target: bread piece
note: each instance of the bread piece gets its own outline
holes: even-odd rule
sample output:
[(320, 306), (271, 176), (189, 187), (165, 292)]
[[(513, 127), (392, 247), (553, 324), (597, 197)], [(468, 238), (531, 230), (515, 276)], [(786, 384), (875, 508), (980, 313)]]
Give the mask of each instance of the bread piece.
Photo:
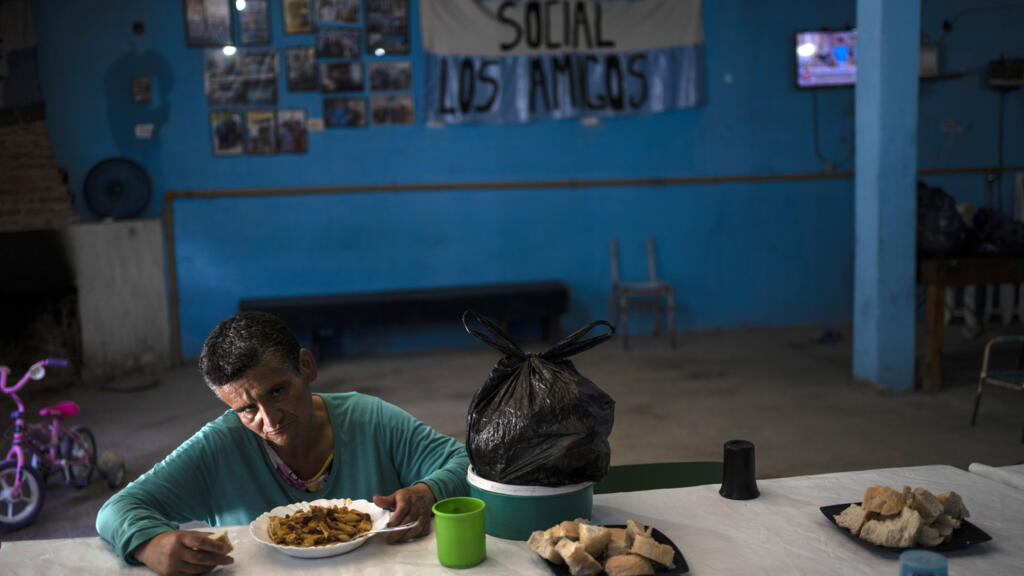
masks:
[(630, 554), (611, 556), (606, 562), (604, 568), (608, 576), (637, 576), (654, 574), (654, 569), (648, 560), (640, 556)]
[(917, 539), (920, 529), (923, 524), (921, 516), (916, 510), (909, 508), (902, 508), (898, 517), (880, 518), (867, 521), (862, 527), (860, 533), (861, 538), (878, 545), (889, 547), (908, 547), (914, 545)]
[(575, 540), (579, 540), (579, 528), (577, 523), (572, 521), (562, 521), (558, 526), (562, 528), (565, 534), (565, 537), (575, 541)]
[(962, 498), (955, 491), (951, 491), (937, 495), (937, 499), (943, 504), (944, 512), (952, 518), (958, 520), (971, 516), (963, 502)]
[(632, 545), (632, 536), (626, 529), (620, 528), (608, 528), (611, 535), (609, 542), (606, 549), (606, 556), (609, 557), (628, 553)]
[(863, 525), (868, 520), (878, 516), (877, 514), (864, 510), (863, 507), (856, 504), (852, 504), (845, 509), (838, 515), (834, 516), (836, 523), (840, 526), (847, 529), (854, 535), (859, 535)]
[(607, 546), (612, 536), (611, 531), (607, 528), (602, 526), (586, 525), (580, 525), (579, 530), (580, 537), (579, 541), (583, 546), (586, 553), (595, 558), (603, 557)]
[(930, 547), (935, 546), (943, 542), (944, 539), (937, 528), (926, 525), (922, 525), (917, 538), (917, 543), (923, 546)]
[(908, 506), (912, 506), (914, 499), (914, 493), (910, 486), (904, 485), (903, 488), (902, 495), (904, 503), (904, 507)]
[(208, 536), (208, 538), (219, 541), (227, 545), (229, 554), (233, 550), (233, 546), (228, 537), (226, 530), (219, 530)]
[(674, 559), (674, 549), (670, 546), (658, 543), (652, 538), (648, 536), (635, 536), (631, 551), (633, 553), (655, 561), (669, 568), (674, 568), (673, 557)]
[(646, 527), (629, 518), (627, 521), (627, 532), (634, 536), (644, 536), (651, 537), (653, 526)]
[(914, 498), (911, 507), (920, 513), (924, 524), (928, 525), (935, 521), (938, 516), (943, 513), (944, 507), (942, 503), (930, 492), (923, 488), (916, 488), (913, 492)]
[(601, 572), (603, 568), (601, 564), (588, 554), (585, 551), (582, 544), (567, 539), (563, 539), (556, 544), (556, 549), (568, 566), (572, 576), (595, 576)]
[(961, 521), (953, 518), (946, 514), (941, 514), (935, 521), (932, 526), (938, 530), (940, 534), (945, 540), (949, 540), (953, 531), (961, 526)]
[(887, 486), (879, 486), (875, 485), (868, 488), (865, 492), (863, 503), (863, 509), (878, 513), (886, 516), (899, 514), (903, 507), (904, 502), (902, 494)]
[(537, 531), (532, 532), (527, 542), (528, 547), (535, 551), (539, 555), (546, 560), (555, 564), (563, 564), (564, 560), (555, 547), (560, 539), (555, 539), (549, 535), (547, 531)]

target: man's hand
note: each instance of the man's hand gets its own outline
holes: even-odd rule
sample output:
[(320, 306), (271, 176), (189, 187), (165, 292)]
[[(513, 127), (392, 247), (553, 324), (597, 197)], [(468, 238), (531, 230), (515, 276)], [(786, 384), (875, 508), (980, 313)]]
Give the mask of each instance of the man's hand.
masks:
[(411, 529), (388, 533), (386, 540), (390, 543), (402, 542), (428, 534), (430, 530), (432, 507), (435, 502), (435, 497), (430, 488), (424, 483), (417, 483), (409, 487), (403, 488), (388, 496), (374, 495), (373, 500), (374, 504), (382, 508), (389, 508), (393, 510), (388, 526), (394, 526), (418, 520), (418, 524)]
[(133, 553), (135, 558), (157, 573), (165, 576), (184, 574), (202, 574), (210, 571), (219, 565), (233, 564), (233, 558), (227, 555), (229, 551), (228, 545), (207, 537), (211, 534), (195, 531), (179, 531), (161, 533), (136, 547)]

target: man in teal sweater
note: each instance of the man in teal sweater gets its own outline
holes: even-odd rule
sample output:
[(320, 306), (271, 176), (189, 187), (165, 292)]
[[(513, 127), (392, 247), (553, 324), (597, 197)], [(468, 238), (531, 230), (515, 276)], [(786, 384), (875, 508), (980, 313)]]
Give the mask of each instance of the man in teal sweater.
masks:
[(206, 537), (207, 533), (179, 530), (179, 523), (201, 520), (215, 526), (246, 524), (276, 506), (321, 498), (371, 499), (380, 507), (393, 509), (390, 526), (418, 519), (416, 527), (387, 535), (390, 543), (421, 536), (429, 532), (431, 508), (436, 500), (467, 494), (466, 472), (469, 461), (462, 443), (438, 433), (403, 410), (376, 398), (356, 393), (312, 394), (309, 387), (318, 374), (313, 354), (301, 348), (293, 334), (279, 318), (264, 312), (240, 312), (217, 326), (205, 342), (199, 365), (206, 383), (230, 409), (204, 427), (154, 467), (109, 500), (98, 513), (97, 530), (126, 562), (144, 564), (160, 574), (201, 573), (232, 562), (227, 545)]

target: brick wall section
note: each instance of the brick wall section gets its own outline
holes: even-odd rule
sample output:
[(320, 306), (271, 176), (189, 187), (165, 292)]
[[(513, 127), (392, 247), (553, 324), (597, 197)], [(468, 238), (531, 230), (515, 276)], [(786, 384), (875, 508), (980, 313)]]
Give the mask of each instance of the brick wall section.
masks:
[(77, 221), (72, 204), (72, 197), (63, 179), (51, 150), (44, 121), (0, 126), (0, 232), (6, 232), (62, 228)]

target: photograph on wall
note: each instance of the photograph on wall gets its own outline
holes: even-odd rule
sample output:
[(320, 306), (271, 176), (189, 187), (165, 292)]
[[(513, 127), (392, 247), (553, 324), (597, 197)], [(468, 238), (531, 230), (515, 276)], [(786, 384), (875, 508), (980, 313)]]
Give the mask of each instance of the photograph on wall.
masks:
[(246, 95), (239, 71), (237, 53), (231, 56), (225, 55), (221, 49), (205, 49), (204, 54), (204, 87), (207, 106), (236, 106), (246, 104)]
[(319, 74), (320, 88), (322, 92), (358, 92), (364, 89), (362, 62), (332, 62), (319, 64)]
[(316, 41), (317, 57), (324, 58), (359, 58), (361, 54), (361, 32), (359, 28), (345, 27), (337, 27), (333, 28), (318, 28)]
[(312, 33), (314, 29), (312, 18), (312, 11), (311, 0), (282, 0), (282, 6), (285, 34), (301, 34)]
[(291, 46), (286, 48), (286, 82), (288, 91), (318, 91), (317, 72), (317, 66), (315, 58), (315, 46)]
[(324, 98), (324, 119), (326, 127), (365, 127), (367, 123), (367, 100), (363, 98)]
[(277, 111), (277, 127), (276, 134), (279, 153), (307, 153), (307, 138), (306, 111), (302, 109), (283, 109)]
[(389, 61), (387, 62), (371, 62), (368, 66), (369, 81), (371, 91), (407, 91), (412, 89), (412, 66), (410, 61)]
[(236, 9), (238, 13), (239, 43), (245, 45), (268, 44), (271, 40), (270, 25), (269, 0), (247, 0), (244, 4), (236, 3)]
[(186, 39), (187, 45), (193, 47), (216, 46), (223, 46), (233, 44), (231, 12), (231, 5), (229, 0), (184, 0), (186, 27)]
[(212, 111), (210, 115), (211, 141), (214, 156), (234, 156), (241, 155), (243, 151), (243, 133), (241, 115), (240, 111)]
[(244, 96), (244, 103), (248, 105), (276, 105), (278, 100), (277, 96), (278, 88), (278, 71), (279, 55), (276, 50), (239, 50), (235, 56), (238, 61), (238, 72), (242, 81)]
[(369, 54), (381, 55), (388, 54), (408, 54), (410, 49), (409, 30), (409, 5), (408, 0), (366, 0), (367, 5), (366, 10), (367, 50)]
[(247, 143), (246, 150), (247, 154), (274, 154), (277, 150), (277, 146), (275, 134), (276, 123), (274, 110), (250, 110), (245, 113)]
[(412, 95), (379, 95), (372, 97), (371, 104), (373, 123), (377, 125), (400, 124), (412, 124), (414, 115), (414, 101)]
[(359, 23), (360, 19), (360, 0), (315, 0), (317, 7), (316, 11), (317, 15), (317, 20), (322, 23)]

